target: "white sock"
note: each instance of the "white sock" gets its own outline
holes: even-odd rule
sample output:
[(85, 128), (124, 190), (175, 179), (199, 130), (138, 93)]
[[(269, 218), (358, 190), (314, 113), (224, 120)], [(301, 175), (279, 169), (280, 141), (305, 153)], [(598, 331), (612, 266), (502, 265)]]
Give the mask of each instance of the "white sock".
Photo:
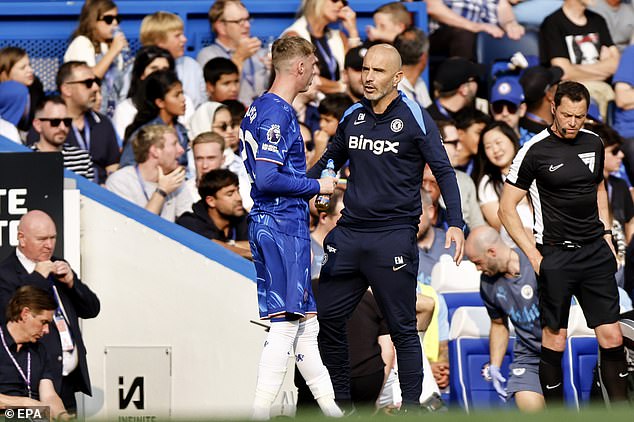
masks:
[(255, 397), (253, 408), (252, 419), (257, 420), (268, 420), (270, 417), (270, 412), (271, 406), (277, 395), (281, 387), (286, 373), (288, 361), (295, 338), (296, 338), (299, 324), (298, 321), (279, 321), (271, 323), (271, 328), (268, 334), (262, 353), (259, 366)]
[(340, 417), (344, 415), (335, 402), (335, 398), (334, 391), (327, 368), (323, 363), (319, 352), (317, 338), (319, 331), (319, 326), (317, 318), (313, 317), (299, 324), (299, 328), (294, 348), (295, 350), (296, 364), (322, 411), (327, 417)]

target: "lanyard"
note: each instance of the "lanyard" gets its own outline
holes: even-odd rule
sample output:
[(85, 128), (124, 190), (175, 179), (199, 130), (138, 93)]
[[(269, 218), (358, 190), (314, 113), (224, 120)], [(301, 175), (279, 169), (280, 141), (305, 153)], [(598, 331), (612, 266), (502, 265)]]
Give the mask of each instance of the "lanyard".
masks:
[[(244, 79), (251, 87), (255, 89), (255, 68), (252, 57), (247, 58), (248, 70), (247, 72), (247, 66), (243, 67), (242, 75), (242, 79)], [(226, 48), (216, 41), (213, 43), (220, 48), (225, 54), (227, 59), (231, 59), (232, 54), (230, 50)]]
[(532, 113), (526, 111), (525, 116), (531, 120), (532, 120), (545, 126), (548, 126), (548, 123), (542, 118)]
[(150, 201), (150, 199), (147, 194), (144, 183), (139, 171), (138, 166), (139, 165), (135, 165), (135, 170), (137, 177), (138, 182), (145, 197), (148, 202)]
[(435, 103), (440, 113), (444, 115), (446, 117), (451, 119), (451, 115), (449, 113), (442, 105), (438, 99), (437, 100), (436, 98)]
[(32, 399), (31, 384), (31, 380), (30, 382), (31, 374), (31, 353), (27, 351), (27, 372), (26, 377), (22, 369), (9, 349), (6, 342), (2, 328), (0, 326), (0, 335), (5, 350), (11, 359), (14, 365), (23, 379), (27, 387), (28, 393), (28, 397)]
[(309, 33), (314, 40), (313, 44), (315, 45), (319, 52), (321, 57), (327, 65), (328, 70), (331, 77), (330, 79), (334, 81), (340, 80), (339, 79), (336, 74), (337, 62), (328, 44), (326, 36), (319, 38), (313, 36), (311, 30), (310, 25), (307, 25), (307, 29)]
[(90, 126), (88, 120), (86, 116), (84, 116), (84, 131), (85, 137), (81, 135), (81, 132), (77, 128), (73, 122), (72, 127), (74, 132), (75, 138), (80, 146), (83, 150), (90, 151), (90, 141), (91, 135)]

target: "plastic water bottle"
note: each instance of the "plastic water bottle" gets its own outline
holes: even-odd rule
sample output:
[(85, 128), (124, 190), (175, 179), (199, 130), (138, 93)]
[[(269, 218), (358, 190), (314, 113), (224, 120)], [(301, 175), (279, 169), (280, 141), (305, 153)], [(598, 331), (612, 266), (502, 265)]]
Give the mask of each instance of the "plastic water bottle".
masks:
[[(330, 194), (321, 194), (316, 197), (315, 205), (316, 209), (321, 212), (325, 211), (329, 208), (331, 196)], [(327, 163), (326, 167), (321, 174), (321, 178), (328, 177), (336, 177), (336, 173), (334, 170), (334, 161), (330, 158)]]
[[(113, 38), (120, 33), (123, 34), (123, 32), (119, 26), (117, 24), (112, 30), (112, 34)], [(129, 53), (129, 45), (127, 45), (122, 49), (122, 53)]]

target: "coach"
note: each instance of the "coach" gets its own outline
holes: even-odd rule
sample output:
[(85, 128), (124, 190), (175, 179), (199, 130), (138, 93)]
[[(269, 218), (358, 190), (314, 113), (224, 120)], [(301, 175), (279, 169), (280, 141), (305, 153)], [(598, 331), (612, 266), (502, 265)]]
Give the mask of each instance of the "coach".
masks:
[(421, 207), (420, 190), (424, 165), (428, 163), (437, 178), (447, 205), (449, 227), (445, 246), (456, 243), (455, 262), (461, 262), (464, 242), (460, 197), (454, 171), (448, 159), (437, 128), (428, 113), (396, 89), (403, 77), (400, 55), (391, 45), (381, 44), (369, 49), (364, 59), (362, 74), (365, 98), (346, 111), (333, 141), (318, 163), (308, 172), (309, 177), (317, 178), (329, 159), (333, 158), (336, 170), (349, 160), (351, 173), (347, 187), (341, 219), (324, 240), (325, 259), (320, 276), (320, 297), (317, 305), (321, 329), (320, 344), (323, 359), (330, 373), (337, 401), (350, 401), (350, 373), (346, 335), (346, 321), (370, 285), (386, 321), (396, 348), (404, 409), (418, 407), (422, 380), (422, 353), (417, 333), (415, 308), (418, 259), (416, 236)]

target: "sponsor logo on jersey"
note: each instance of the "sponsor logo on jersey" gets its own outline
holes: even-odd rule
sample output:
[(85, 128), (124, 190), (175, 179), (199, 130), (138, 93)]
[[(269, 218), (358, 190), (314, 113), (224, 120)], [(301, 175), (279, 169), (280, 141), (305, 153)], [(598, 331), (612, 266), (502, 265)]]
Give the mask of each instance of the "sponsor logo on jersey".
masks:
[(281, 132), (280, 125), (276, 124), (273, 124), (268, 130), (266, 135), (267, 137), (267, 141), (273, 145), (277, 145), (279, 142), (281, 138)]
[(526, 368), (514, 368), (512, 371), (513, 375), (516, 376), (521, 376), (526, 372)]
[(387, 140), (372, 140), (361, 135), (359, 136), (349, 136), (348, 147), (351, 149), (366, 150), (370, 150), (376, 155), (382, 155), (383, 153), (392, 152), (398, 155), (398, 147), (401, 142), (394, 142)]
[(276, 145), (267, 144), (263, 144), (262, 146), (262, 150), (264, 151), (268, 151), (274, 153), (278, 153), (278, 149)]
[(359, 113), (356, 119), (353, 123), (353, 125), (358, 125), (364, 123), (365, 123), (365, 113)]
[(257, 116), (257, 111), (255, 106), (251, 106), (248, 110), (245, 116), (249, 118), (250, 123), (253, 123), (254, 120)]
[(529, 300), (532, 298), (533, 298), (534, 294), (533, 288), (529, 285), (524, 285), (521, 289), (521, 295), (524, 299)]
[(390, 125), (391, 130), (396, 133), (400, 132), (403, 128), (404, 125), (402, 120), (397, 118), (397, 119), (392, 120), (391, 124)]
[(579, 158), (588, 166), (591, 172), (594, 172), (595, 162), (595, 152), (587, 152), (589, 153), (584, 153), (578, 154)]

